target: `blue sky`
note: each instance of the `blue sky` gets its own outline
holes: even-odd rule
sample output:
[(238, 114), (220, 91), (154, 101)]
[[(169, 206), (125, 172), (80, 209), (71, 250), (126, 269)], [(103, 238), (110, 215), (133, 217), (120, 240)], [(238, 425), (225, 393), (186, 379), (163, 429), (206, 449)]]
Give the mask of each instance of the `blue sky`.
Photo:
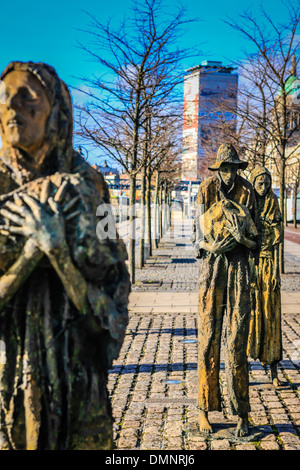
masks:
[[(55, 67), (59, 75), (68, 85), (77, 86), (81, 83), (76, 77), (97, 73), (96, 67), (77, 46), (77, 41), (86, 41), (86, 35), (79, 29), (85, 29), (90, 21), (84, 11), (87, 11), (99, 19), (104, 21), (112, 17), (115, 23), (122, 19), (128, 9), (130, 2), (125, 0), (56, 0), (45, 2), (33, 0), (16, 0), (11, 2), (2, 2), (1, 9), (1, 41), (0, 64), (1, 71), (11, 60), (28, 60), (45, 62)], [(196, 65), (206, 58), (213, 60), (221, 60), (225, 63), (236, 60), (242, 55), (241, 50), (247, 45), (240, 36), (222, 21), (228, 17), (235, 19), (247, 8), (259, 15), (260, 4), (270, 13), (275, 20), (284, 20), (285, 10), (280, 0), (255, 0), (251, 1), (227, 0), (182, 0), (182, 4), (187, 7), (187, 16), (191, 18), (197, 17), (201, 19), (200, 23), (192, 24), (182, 39), (182, 46), (187, 47), (195, 45), (200, 47), (204, 54), (198, 58), (190, 59), (184, 65), (188, 67)], [(170, 0), (164, 0), (171, 12), (177, 3)], [(73, 91), (74, 102), (76, 97)]]

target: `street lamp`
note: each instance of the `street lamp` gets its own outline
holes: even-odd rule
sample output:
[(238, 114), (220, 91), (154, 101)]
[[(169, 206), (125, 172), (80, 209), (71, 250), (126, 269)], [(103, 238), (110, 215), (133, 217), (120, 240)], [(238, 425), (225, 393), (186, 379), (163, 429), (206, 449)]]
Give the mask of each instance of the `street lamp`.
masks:
[[(88, 161), (88, 150), (83, 146), (82, 145), (78, 146), (78, 149), (77, 149), (80, 154), (83, 158), (85, 158), (86, 161)], [(86, 157), (84, 154), (82, 150), (84, 149), (86, 153)]]

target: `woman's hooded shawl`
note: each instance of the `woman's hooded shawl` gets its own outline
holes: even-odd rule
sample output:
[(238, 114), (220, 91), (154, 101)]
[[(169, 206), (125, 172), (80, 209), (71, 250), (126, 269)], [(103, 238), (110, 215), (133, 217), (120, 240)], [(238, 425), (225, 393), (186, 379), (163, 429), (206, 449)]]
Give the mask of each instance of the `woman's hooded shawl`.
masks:
[(7, 74), (13, 71), (22, 71), (32, 73), (39, 81), (43, 87), (51, 106), (51, 112), (48, 120), (44, 142), (46, 149), (46, 156), (41, 170), (38, 174), (27, 164), (28, 160), (25, 153), (17, 149), (10, 149), (8, 154), (4, 149), (0, 149), (0, 190), (2, 194), (8, 192), (12, 189), (36, 178), (40, 176), (44, 176), (58, 172), (74, 173), (78, 172), (84, 177), (88, 179), (95, 185), (105, 202), (109, 204), (109, 195), (107, 186), (100, 172), (95, 170), (82, 158), (80, 154), (73, 149), (73, 123), (72, 102), (68, 87), (58, 76), (54, 68), (44, 63), (35, 63), (31, 62), (25, 63), (16, 61), (10, 63), (1, 74), (0, 79), (3, 80)]
[(282, 235), (281, 222), (281, 215), (278, 202), (278, 199), (271, 189), (272, 181), (271, 175), (267, 168), (263, 167), (257, 167), (251, 172), (250, 181), (254, 188), (255, 181), (259, 176), (266, 175), (270, 178), (270, 188), (264, 198), (258, 198), (258, 214), (261, 225), (262, 236), (261, 245), (261, 249), (272, 246), (281, 242)]
[[(0, 77), (1, 80), (12, 71), (18, 71), (29, 72), (36, 77), (43, 87), (51, 106), (51, 113), (47, 125), (45, 140), (49, 147), (48, 156), (47, 154), (45, 165), (50, 164), (51, 168), (56, 167), (56, 171), (65, 172), (69, 172), (71, 169), (73, 154), (73, 124), (71, 96), (67, 87), (63, 81), (59, 79), (53, 67), (42, 63), (35, 63), (11, 62), (4, 70)], [(43, 172), (48, 173), (45, 167)]]

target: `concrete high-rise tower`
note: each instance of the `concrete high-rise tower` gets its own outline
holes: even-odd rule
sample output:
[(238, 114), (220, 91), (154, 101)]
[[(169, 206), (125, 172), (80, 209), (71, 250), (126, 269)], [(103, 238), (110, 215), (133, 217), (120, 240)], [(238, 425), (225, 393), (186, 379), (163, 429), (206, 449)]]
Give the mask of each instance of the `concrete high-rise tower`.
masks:
[(184, 79), (183, 144), (182, 167), (182, 180), (198, 180), (202, 178), (202, 163), (205, 158), (205, 149), (203, 143), (207, 134), (221, 112), (225, 119), (235, 123), (236, 116), (232, 113), (221, 111), (221, 103), (229, 100), (231, 109), (235, 109), (237, 104), (238, 76), (235, 68), (222, 65), (222, 62), (205, 60), (200, 65), (187, 69)]

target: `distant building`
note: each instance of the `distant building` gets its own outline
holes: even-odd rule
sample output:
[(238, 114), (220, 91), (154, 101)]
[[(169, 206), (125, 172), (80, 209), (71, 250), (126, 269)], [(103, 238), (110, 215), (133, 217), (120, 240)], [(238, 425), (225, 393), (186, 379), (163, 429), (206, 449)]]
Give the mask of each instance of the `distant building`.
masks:
[(121, 173), (120, 176), (120, 184), (125, 188), (129, 189), (130, 183), (130, 179), (128, 174), (126, 173)]
[[(195, 181), (202, 178), (203, 163), (205, 160), (205, 141), (210, 128), (220, 114), (221, 110), (219, 107), (222, 100), (230, 100), (231, 106), (235, 110), (237, 103), (238, 75), (236, 72), (236, 68), (225, 66), (219, 61), (211, 61), (205, 60), (201, 64), (187, 70), (184, 79), (183, 153), (182, 158), (182, 180), (188, 180)], [(235, 122), (236, 118), (235, 114), (229, 113), (225, 113), (225, 119)]]
[[(288, 119), (286, 132), (288, 137), (286, 149), (286, 170), (285, 179), (286, 189), (289, 189), (294, 186), (296, 180), (299, 179), (300, 157), (300, 81), (297, 76), (296, 57), (293, 55), (293, 61), (289, 76), (285, 82), (285, 88), (287, 107), (287, 115)], [(271, 139), (267, 149), (267, 154), (269, 158), (268, 166), (272, 176), (273, 186), (275, 187), (279, 187), (280, 181), (279, 171), (280, 165), (280, 158), (277, 152), (275, 143)], [(279, 88), (276, 99), (279, 103), (282, 98), (282, 89)], [(278, 119), (278, 115), (274, 114), (274, 119)]]
[(92, 167), (101, 172), (104, 178), (108, 184), (118, 184), (120, 181), (120, 177), (119, 173), (117, 169), (109, 166), (106, 160), (102, 166), (96, 164)]

